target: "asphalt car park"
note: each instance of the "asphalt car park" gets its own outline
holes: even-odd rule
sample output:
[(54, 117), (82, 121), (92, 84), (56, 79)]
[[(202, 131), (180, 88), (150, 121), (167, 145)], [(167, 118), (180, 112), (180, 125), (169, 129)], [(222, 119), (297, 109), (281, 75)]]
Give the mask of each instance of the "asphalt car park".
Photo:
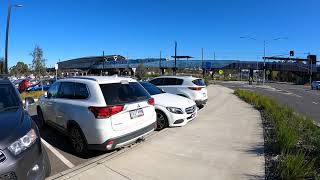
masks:
[[(51, 176), (84, 163), (88, 162), (91, 160), (100, 156), (110, 156), (116, 153), (121, 153), (121, 151), (125, 151), (126, 149), (131, 148), (134, 144), (118, 149), (111, 151), (106, 152), (102, 151), (91, 151), (86, 157), (82, 157), (76, 154), (73, 149), (67, 137), (56, 129), (49, 127), (40, 130), (43, 145), (47, 151), (51, 165)], [(32, 118), (38, 123), (38, 119), (35, 105), (31, 106), (28, 111)], [(159, 131), (155, 131), (148, 136), (152, 136), (160, 132)], [(199, 112), (206, 108), (203, 105), (199, 111)]]

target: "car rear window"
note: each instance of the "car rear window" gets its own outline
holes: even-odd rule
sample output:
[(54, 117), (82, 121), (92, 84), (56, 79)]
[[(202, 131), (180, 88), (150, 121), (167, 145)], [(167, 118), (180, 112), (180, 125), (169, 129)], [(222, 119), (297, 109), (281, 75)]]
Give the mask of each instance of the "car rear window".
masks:
[(16, 107), (20, 106), (19, 99), (15, 90), (11, 85), (7, 84), (0, 84), (0, 112), (7, 111), (5, 110), (12, 107)]
[(192, 81), (195, 85), (202, 86), (206, 86), (206, 85), (203, 79), (196, 79)]
[(140, 101), (146, 100), (150, 98), (150, 96), (146, 90), (137, 82), (131, 82), (129, 83), (120, 83), (104, 84), (100, 84), (100, 87), (104, 96), (107, 105), (114, 105), (130, 103)]
[(144, 82), (139, 83), (147, 90), (150, 95), (155, 95), (164, 93), (161, 89), (150, 83)]

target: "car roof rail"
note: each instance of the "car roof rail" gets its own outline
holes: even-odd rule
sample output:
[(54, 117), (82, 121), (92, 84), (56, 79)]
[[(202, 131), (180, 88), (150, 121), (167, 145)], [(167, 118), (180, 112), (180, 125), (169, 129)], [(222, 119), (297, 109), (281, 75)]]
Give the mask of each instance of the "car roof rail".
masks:
[(98, 81), (94, 78), (89, 77), (75, 76), (71, 76), (73, 77), (68, 77), (65, 79), (80, 79), (87, 80)]

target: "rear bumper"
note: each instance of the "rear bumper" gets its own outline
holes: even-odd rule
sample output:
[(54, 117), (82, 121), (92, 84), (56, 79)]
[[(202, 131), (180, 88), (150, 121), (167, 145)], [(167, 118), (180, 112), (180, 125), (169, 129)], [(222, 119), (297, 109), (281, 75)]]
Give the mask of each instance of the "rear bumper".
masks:
[[(153, 123), (143, 128), (133, 132), (126, 134), (125, 135), (110, 139), (101, 144), (89, 144), (88, 147), (90, 149), (104, 151), (116, 149), (127, 145), (133, 143), (140, 138), (154, 131), (155, 127), (156, 127), (156, 123)], [(111, 148), (107, 149), (107, 145), (111, 142), (113, 142)]]

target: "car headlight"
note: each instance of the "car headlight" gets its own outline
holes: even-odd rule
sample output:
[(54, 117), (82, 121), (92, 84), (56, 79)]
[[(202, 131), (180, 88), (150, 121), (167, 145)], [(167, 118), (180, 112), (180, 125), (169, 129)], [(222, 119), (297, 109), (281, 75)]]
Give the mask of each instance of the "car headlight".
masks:
[(183, 112), (180, 108), (170, 107), (165, 108), (172, 113), (179, 114), (183, 114)]
[(31, 129), (27, 134), (22, 137), (11, 144), (8, 148), (12, 154), (17, 155), (24, 151), (25, 150), (33, 145), (37, 138), (37, 135), (34, 129)]

